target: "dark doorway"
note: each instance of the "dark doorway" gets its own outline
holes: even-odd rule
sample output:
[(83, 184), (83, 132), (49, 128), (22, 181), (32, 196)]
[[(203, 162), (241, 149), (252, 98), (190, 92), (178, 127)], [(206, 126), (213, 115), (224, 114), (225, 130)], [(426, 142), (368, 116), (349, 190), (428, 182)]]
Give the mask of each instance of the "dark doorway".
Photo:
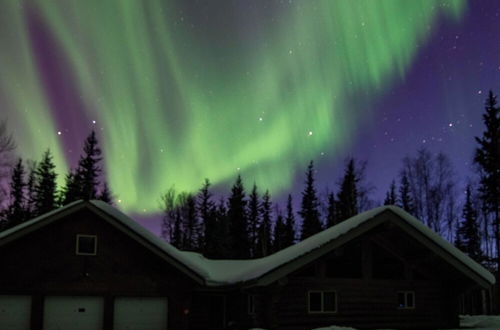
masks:
[(196, 293), (193, 297), (190, 314), (190, 329), (195, 330), (207, 329), (208, 330), (215, 330), (226, 329), (225, 322), (225, 296), (220, 294), (202, 293)]

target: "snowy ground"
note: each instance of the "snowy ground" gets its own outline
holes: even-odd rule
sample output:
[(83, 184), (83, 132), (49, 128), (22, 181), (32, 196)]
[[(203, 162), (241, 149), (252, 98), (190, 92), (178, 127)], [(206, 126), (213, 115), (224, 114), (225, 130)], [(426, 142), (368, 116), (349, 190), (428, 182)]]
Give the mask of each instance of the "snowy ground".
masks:
[(460, 324), (462, 329), (467, 329), (500, 330), (500, 315), (490, 316), (492, 315), (477, 315), (473, 316), (465, 315), (466, 316), (461, 316), (461, 320)]
[[(466, 315), (464, 316), (460, 316), (460, 329), (450, 329), (453, 330), (473, 329), (492, 330), (500, 330), (500, 315), (490, 316), (492, 315), (478, 315), (472, 316)], [(356, 330), (355, 328), (347, 327), (333, 326), (325, 327), (313, 329), (311, 330)], [(249, 330), (264, 330), (266, 329), (255, 328)]]

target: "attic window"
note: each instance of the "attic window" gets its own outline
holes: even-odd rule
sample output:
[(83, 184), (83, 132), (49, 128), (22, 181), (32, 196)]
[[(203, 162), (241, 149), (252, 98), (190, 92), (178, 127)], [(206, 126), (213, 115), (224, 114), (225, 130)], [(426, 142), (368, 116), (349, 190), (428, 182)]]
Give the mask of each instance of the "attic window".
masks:
[(335, 291), (308, 291), (308, 313), (335, 313), (337, 310), (337, 295)]
[(412, 291), (400, 291), (397, 293), (398, 305), (398, 309), (414, 309), (415, 307), (415, 293)]
[(96, 255), (97, 247), (97, 236), (93, 235), (84, 235), (78, 234), (76, 237), (76, 255)]

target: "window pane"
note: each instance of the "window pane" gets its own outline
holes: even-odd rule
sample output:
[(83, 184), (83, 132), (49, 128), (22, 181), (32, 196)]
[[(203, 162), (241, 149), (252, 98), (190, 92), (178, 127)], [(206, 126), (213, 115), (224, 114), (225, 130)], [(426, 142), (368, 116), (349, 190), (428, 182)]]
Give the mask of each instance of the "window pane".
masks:
[(405, 293), (403, 292), (398, 292), (398, 307), (400, 308), (404, 308), (405, 306)]
[(321, 312), (321, 293), (319, 292), (309, 292), (309, 311), (316, 312)]
[(328, 312), (332, 312), (336, 311), (336, 293), (334, 292), (324, 292), (323, 295), (323, 299), (324, 299), (323, 303), (324, 303), (323, 307), (323, 311)]
[(406, 295), (407, 300), (406, 301), (406, 306), (410, 308), (413, 308), (414, 306), (414, 294), (412, 292), (408, 292)]
[(78, 253), (90, 254), (94, 254), (96, 253), (95, 248), (95, 237), (78, 236)]

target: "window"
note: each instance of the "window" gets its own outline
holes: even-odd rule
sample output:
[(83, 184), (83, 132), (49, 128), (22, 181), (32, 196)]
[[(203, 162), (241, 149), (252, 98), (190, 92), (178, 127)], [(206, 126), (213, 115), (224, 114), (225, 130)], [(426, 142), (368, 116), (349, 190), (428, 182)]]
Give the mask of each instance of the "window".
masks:
[(76, 238), (76, 254), (79, 255), (96, 255), (97, 247), (97, 236), (93, 235), (82, 235), (78, 234)]
[(337, 311), (337, 295), (335, 291), (308, 291), (308, 313), (333, 313)]
[(250, 315), (255, 315), (255, 304), (256, 296), (254, 295), (248, 295), (248, 303), (247, 301), (248, 313)]
[(412, 291), (401, 291), (397, 293), (398, 305), (398, 309), (414, 309), (415, 307), (415, 293)]

